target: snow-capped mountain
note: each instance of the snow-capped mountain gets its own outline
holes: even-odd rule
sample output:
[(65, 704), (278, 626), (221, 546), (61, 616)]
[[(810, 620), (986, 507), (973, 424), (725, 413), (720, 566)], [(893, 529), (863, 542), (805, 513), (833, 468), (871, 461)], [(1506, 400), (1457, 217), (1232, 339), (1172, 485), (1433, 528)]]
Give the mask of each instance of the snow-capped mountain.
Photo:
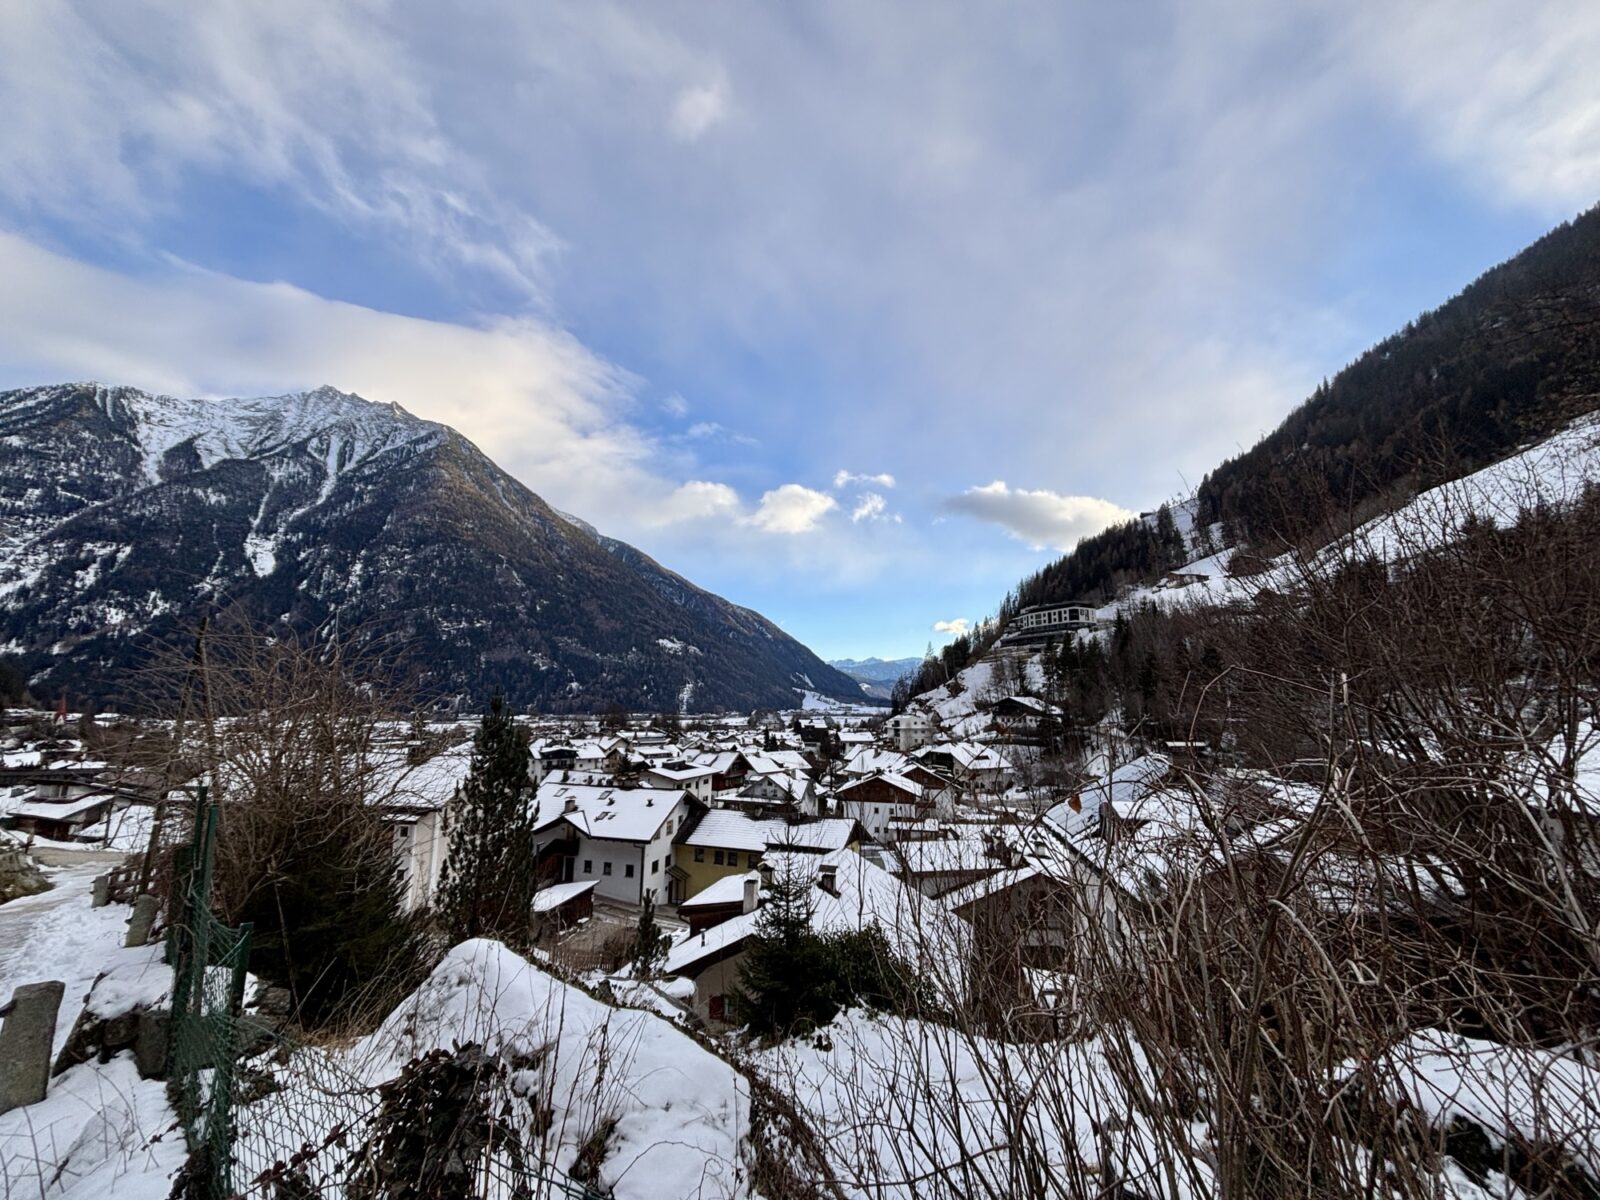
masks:
[(703, 591), (635, 549), (551, 508), (450, 428), (331, 388), (259, 399), (186, 400), (86, 382), (0, 392), (0, 652), (21, 656), (40, 694), (63, 687), (98, 700), (124, 702), (138, 693), (129, 671), (218, 606), (236, 604), (255, 621), (306, 630), (337, 616), (345, 635), (383, 643), (420, 671), (430, 693), (480, 700), (498, 686), (515, 702), (556, 710), (784, 706), (796, 703), (796, 687), (859, 698), (859, 687), (758, 614)]
[(922, 660), (915, 657), (897, 660), (884, 660), (875, 656), (860, 660), (849, 659), (829, 660), (828, 664), (856, 680), (865, 696), (880, 699), (889, 699), (895, 683), (916, 670)]

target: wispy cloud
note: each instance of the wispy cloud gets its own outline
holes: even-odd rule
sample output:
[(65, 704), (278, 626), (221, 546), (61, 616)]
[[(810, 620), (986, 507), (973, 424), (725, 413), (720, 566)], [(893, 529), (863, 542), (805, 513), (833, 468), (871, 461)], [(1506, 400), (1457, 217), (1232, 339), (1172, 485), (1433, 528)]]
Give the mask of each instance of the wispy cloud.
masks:
[(840, 468), (833, 477), (833, 487), (837, 490), (854, 484), (867, 485), (891, 489), (896, 486), (895, 477), (887, 472), (874, 474), (857, 474)]
[(673, 105), (669, 123), (672, 132), (679, 140), (692, 143), (700, 140), (709, 130), (726, 119), (729, 109), (729, 98), (727, 80), (721, 77), (709, 83), (694, 85), (681, 90)]
[(931, 625), (932, 632), (944, 634), (951, 638), (963, 635), (970, 631), (971, 623), (969, 619), (964, 617), (938, 620)]
[(851, 512), (850, 518), (853, 523), (858, 523), (864, 520), (881, 519), (885, 514), (887, 500), (882, 494), (869, 492), (861, 496)]

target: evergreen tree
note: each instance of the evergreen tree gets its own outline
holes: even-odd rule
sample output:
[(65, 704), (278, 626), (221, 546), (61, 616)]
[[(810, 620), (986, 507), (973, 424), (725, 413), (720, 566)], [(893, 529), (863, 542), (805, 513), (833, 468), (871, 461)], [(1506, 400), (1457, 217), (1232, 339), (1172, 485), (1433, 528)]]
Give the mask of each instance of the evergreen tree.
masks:
[(453, 943), (472, 937), (497, 937), (519, 943), (527, 937), (533, 895), (537, 889), (531, 786), (527, 746), (498, 692), (476, 735), (470, 770), (447, 811), (448, 852), (438, 894), (439, 919)]
[(637, 978), (649, 978), (654, 974), (658, 963), (663, 956), (668, 941), (655, 920), (655, 907), (653, 898), (647, 893), (642, 906), (636, 932), (633, 959), (635, 974)]
[(811, 881), (800, 871), (777, 871), (767, 888), (743, 966), (735, 1002), (740, 1016), (757, 1034), (779, 1036), (803, 1030), (832, 1017), (828, 945), (812, 931)]

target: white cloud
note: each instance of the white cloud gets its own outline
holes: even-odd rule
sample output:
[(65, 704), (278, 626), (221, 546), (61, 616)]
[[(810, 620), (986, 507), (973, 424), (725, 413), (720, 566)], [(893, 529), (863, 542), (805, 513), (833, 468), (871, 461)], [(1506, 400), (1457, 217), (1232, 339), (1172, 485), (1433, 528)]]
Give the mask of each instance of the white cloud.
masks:
[(652, 523), (664, 525), (716, 517), (726, 517), (738, 514), (741, 506), (737, 492), (725, 483), (692, 480), (680, 485), (649, 514)]
[(711, 128), (725, 120), (728, 114), (728, 90), (726, 80), (720, 78), (710, 83), (688, 87), (680, 92), (672, 107), (669, 125), (674, 136), (683, 141), (692, 143), (697, 141)]
[(564, 333), (531, 319), (503, 319), (479, 328), (417, 319), (329, 300), (288, 284), (262, 284), (179, 266), (152, 277), (137, 278), (82, 264), (0, 231), (0, 361), (13, 384), (91, 377), (182, 395), (261, 395), (327, 383), (377, 401), (394, 401), (421, 417), (450, 424), (549, 501), (608, 530), (640, 526), (639, 516), (676, 486), (650, 468), (654, 445), (618, 415), (631, 391), (632, 379)]
[(1066, 495), (1046, 490), (1011, 489), (1003, 480), (973, 487), (946, 502), (951, 508), (971, 516), (1000, 525), (1015, 537), (1038, 549), (1048, 545), (1061, 550), (1070, 549), (1081, 538), (1133, 517), (1134, 513), (1106, 500), (1093, 497)]
[(833, 488), (841, 489), (855, 483), (893, 489), (896, 485), (895, 477), (889, 473), (869, 474), (856, 474), (840, 468), (835, 474), (833, 480)]
[(934, 632), (945, 634), (953, 638), (967, 633), (971, 628), (971, 622), (967, 618), (959, 617), (946, 620), (936, 620), (931, 627)]
[(834, 498), (824, 493), (798, 484), (790, 483), (764, 493), (754, 513), (744, 519), (745, 523), (771, 533), (796, 534), (808, 532), (816, 528), (824, 515), (838, 506)]
[(661, 403), (662, 410), (671, 416), (678, 418), (686, 416), (689, 411), (689, 404), (681, 395), (674, 393), (667, 396)]

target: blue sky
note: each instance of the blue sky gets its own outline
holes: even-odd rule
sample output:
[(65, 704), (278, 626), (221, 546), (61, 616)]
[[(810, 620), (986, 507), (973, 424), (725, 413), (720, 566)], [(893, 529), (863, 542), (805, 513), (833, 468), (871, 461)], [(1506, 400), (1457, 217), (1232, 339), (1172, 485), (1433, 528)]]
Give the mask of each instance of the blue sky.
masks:
[(499, 3), (56, 3), (10, 0), (0, 18), (0, 386), (88, 377), (195, 395), (264, 394), (329, 383), (455, 425), (550, 502), (640, 546), (699, 583), (764, 612), (826, 656), (907, 655), (989, 611), (1021, 577), (1103, 524), (1184, 492), (1222, 457), (1251, 442), (1360, 350), (1600, 195), (1600, 8), (1587, 2), (1216, 2), (944, 4)]

